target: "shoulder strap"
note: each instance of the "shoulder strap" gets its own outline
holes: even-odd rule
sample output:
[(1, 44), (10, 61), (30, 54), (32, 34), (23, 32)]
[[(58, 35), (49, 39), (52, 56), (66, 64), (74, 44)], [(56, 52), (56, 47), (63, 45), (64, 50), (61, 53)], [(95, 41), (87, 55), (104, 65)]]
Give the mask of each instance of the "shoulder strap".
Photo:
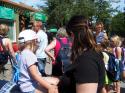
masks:
[[(60, 38), (57, 37), (56, 39), (60, 44), (60, 48), (57, 53), (55, 57), (56, 58), (57, 58), (60, 51), (63, 45), (64, 46), (65, 45)], [(68, 44), (68, 41), (67, 42)]]
[(67, 44), (69, 44), (71, 40), (69, 39), (71, 38), (67, 38)]
[(3, 39), (0, 35), (0, 43), (2, 46), (2, 39)]
[[(60, 42), (61, 46), (64, 46), (65, 45), (62, 40), (63, 39), (58, 38), (56, 39)], [(70, 41), (69, 38), (66, 38), (67, 40), (66, 44), (69, 44)]]
[(59, 42), (61, 46), (61, 48), (64, 44), (60, 38), (57, 38), (57, 39)]
[(122, 60), (125, 60), (125, 50), (122, 46), (122, 54), (121, 52), (122, 56)]

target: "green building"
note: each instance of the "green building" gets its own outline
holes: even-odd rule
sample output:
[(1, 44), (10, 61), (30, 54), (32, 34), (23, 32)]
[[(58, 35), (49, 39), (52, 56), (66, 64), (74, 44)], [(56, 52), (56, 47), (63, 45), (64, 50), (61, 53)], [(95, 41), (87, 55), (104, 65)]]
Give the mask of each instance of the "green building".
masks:
[(18, 41), (17, 40), (17, 37), (20, 31), (25, 30), (23, 29), (27, 29), (33, 26), (32, 25), (32, 24), (34, 20), (40, 20), (44, 22), (46, 22), (46, 16), (44, 14), (40, 13), (39, 12), (38, 10), (30, 6), (28, 6), (23, 3), (16, 3), (9, 0), (0, 0), (0, 24), (3, 23), (8, 25), (10, 30), (8, 34), (9, 38), (14, 42)]

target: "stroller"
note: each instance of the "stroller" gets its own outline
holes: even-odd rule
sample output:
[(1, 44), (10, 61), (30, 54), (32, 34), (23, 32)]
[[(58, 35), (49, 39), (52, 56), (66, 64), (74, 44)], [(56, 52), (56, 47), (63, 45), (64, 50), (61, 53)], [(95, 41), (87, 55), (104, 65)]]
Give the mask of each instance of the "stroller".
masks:
[(9, 61), (11, 62), (13, 74), (12, 79), (10, 81), (4, 80), (0, 80), (0, 93), (21, 93), (20, 89), (19, 88), (18, 82), (19, 76), (19, 68), (17, 63), (19, 59), (18, 54), (16, 55), (16, 59), (14, 58), (10, 55), (9, 57)]

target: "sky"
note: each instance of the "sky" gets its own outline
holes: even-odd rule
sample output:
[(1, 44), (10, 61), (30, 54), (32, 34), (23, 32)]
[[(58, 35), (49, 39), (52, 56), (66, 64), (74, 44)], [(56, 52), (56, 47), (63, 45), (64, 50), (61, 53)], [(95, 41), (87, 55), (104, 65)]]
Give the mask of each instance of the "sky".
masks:
[(116, 8), (121, 11), (124, 12), (125, 12), (124, 7), (125, 9), (125, 0), (111, 0), (114, 1), (121, 1), (119, 3), (115, 2), (117, 3), (112, 3), (112, 7), (115, 8)]
[(48, 0), (11, 0), (11, 1), (19, 3), (20, 2), (21, 2), (30, 6), (34, 6), (32, 7), (37, 8), (37, 5), (40, 5), (45, 6), (45, 2)]
[[(32, 7), (37, 8), (37, 4), (38, 5), (46, 6), (45, 3), (47, 0), (10, 0), (15, 2), (19, 3), (17, 2), (22, 2), (30, 6), (34, 6)], [(114, 8), (118, 8), (117, 9), (123, 12), (125, 12), (124, 7), (125, 9), (125, 0), (111, 0), (109, 1), (114, 1), (114, 3), (112, 3), (112, 7)], [(121, 1), (119, 3), (116, 1)]]

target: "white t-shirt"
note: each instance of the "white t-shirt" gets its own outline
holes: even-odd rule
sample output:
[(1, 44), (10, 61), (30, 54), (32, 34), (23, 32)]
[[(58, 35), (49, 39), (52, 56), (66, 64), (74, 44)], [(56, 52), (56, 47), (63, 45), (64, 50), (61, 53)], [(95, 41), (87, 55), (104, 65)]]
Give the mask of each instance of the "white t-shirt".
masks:
[(20, 65), (19, 63), (20, 73), (19, 82), (18, 83), (20, 84), (20, 88), (22, 92), (24, 92), (33, 91), (37, 85), (37, 82), (34, 80), (33, 79), (30, 74), (28, 68), (32, 65), (38, 62), (37, 59), (36, 55), (31, 51), (28, 49), (24, 49), (26, 50), (23, 50), (19, 56), (20, 58)]
[(48, 43), (48, 38), (46, 33), (42, 30), (41, 30), (37, 32), (38, 40), (38, 46), (39, 46), (36, 52), (37, 59), (38, 58), (46, 58), (47, 56), (45, 52), (45, 48), (47, 47)]

